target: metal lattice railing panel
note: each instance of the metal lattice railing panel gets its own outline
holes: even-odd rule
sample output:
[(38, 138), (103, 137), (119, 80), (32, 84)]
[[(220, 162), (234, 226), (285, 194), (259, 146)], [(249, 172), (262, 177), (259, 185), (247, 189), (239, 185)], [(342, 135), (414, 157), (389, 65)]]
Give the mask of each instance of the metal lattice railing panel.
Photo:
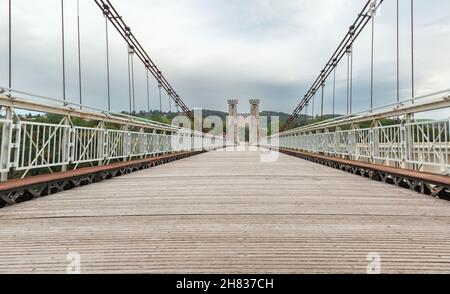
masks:
[(408, 133), (411, 137), (410, 155), (406, 162), (410, 163), (424, 165), (431, 165), (444, 166), (448, 167), (450, 163), (449, 159), (450, 143), (450, 121), (446, 120), (445, 121), (425, 122), (407, 124), (406, 127)]
[[(120, 114), (116, 115), (71, 109), (64, 101), (64, 106), (59, 107), (54, 105), (40, 105), (24, 100), (20, 100), (26, 110), (44, 113), (49, 115), (24, 115), (16, 113), (14, 106), (8, 105), (13, 101), (11, 97), (0, 94), (0, 98), (7, 104), (4, 108), (0, 120), (1, 142), (0, 155), (0, 165), (1, 181), (7, 181), (13, 172), (19, 172), (12, 175), (24, 178), (28, 175), (46, 172), (52, 173), (72, 169), (76, 169), (88, 165), (107, 165), (115, 161), (128, 161), (149, 156), (162, 155), (182, 151), (202, 151), (224, 146), (223, 138), (194, 131), (188, 128), (183, 128)], [(80, 121), (89, 124), (96, 123), (98, 127), (86, 127), (74, 125)], [(55, 118), (60, 119), (60, 123), (43, 123), (47, 121), (51, 121)], [(174, 144), (178, 140), (183, 144)], [(31, 172), (38, 169), (42, 170)]]
[(83, 163), (103, 160), (105, 157), (105, 144), (106, 130), (97, 128), (92, 128), (74, 127), (72, 131), (72, 135), (73, 145), (71, 158), (72, 162), (77, 163)]
[(128, 145), (129, 138), (128, 137), (128, 132), (124, 131), (112, 130), (107, 130), (106, 147), (106, 153), (108, 159), (120, 159), (125, 158), (129, 156)]
[(394, 126), (389, 126), (377, 127), (373, 128), (374, 147), (373, 156), (374, 159), (382, 161), (386, 163), (392, 162), (401, 163), (404, 159), (405, 155), (404, 150), (404, 145), (402, 135), (402, 125), (396, 125)]
[(130, 156), (142, 156), (146, 155), (146, 147), (145, 147), (147, 139), (147, 134), (143, 132), (132, 132), (129, 134), (130, 140)]
[(70, 126), (49, 124), (30, 122), (20, 122), (18, 125), (16, 144), (18, 148), (14, 166), (16, 170), (28, 170), (32, 169), (65, 165), (69, 163), (69, 145), (63, 141), (67, 140), (68, 143), (70, 135)]
[(408, 165), (440, 167), (444, 171), (450, 171), (450, 120), (422, 122), (385, 126), (362, 129), (354, 129), (347, 131), (343, 131), (316, 133), (302, 133), (279, 136), (279, 147), (302, 150), (307, 152), (324, 154), (332, 156), (344, 156), (352, 159), (380, 163), (388, 165), (394, 164), (404, 166)]
[(372, 129), (353, 129), (350, 133), (352, 140), (352, 148), (353, 156), (355, 160), (366, 159), (371, 159), (373, 152), (373, 146)]

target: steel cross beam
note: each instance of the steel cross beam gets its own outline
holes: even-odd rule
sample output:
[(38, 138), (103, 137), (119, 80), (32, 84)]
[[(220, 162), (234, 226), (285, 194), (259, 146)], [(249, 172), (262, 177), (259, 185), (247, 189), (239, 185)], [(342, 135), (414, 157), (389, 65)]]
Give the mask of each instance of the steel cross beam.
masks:
[[(345, 55), (347, 53), (352, 49), (353, 44), (355, 41), (372, 18), (371, 12), (374, 8), (370, 5), (374, 0), (368, 0), (352, 25), (350, 26), (349, 30), (323, 69), (321, 70), (319, 75), (298, 105), (290, 117), (282, 128), (283, 131), (288, 127), (297, 119), (301, 112), (309, 103), (321, 86), (327, 79)], [(378, 7), (382, 4), (384, 0), (379, 0)]]
[(125, 22), (122, 17), (113, 6), (109, 0), (94, 0), (97, 5), (122, 37), (128, 45), (144, 64), (147, 69), (164, 89), (168, 94), (189, 118), (193, 119), (193, 115), (192, 112), (176, 92), (161, 72), (137, 39), (133, 34), (130, 27)]

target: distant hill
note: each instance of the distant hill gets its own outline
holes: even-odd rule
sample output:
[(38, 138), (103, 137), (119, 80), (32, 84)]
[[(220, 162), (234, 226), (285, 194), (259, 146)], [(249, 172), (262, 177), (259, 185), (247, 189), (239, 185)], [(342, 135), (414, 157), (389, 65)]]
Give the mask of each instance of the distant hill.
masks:
[[(165, 112), (161, 113), (158, 111), (153, 111), (149, 113), (145, 112), (136, 113), (136, 117), (137, 116), (153, 120), (159, 122), (170, 124), (173, 118), (180, 114), (178, 113), (169, 113)], [(290, 116), (290, 114), (282, 112), (270, 111), (261, 111), (260, 116), (268, 117), (268, 127), (270, 133), (271, 117), (279, 117), (280, 123), (280, 127), (283, 126)], [(220, 117), (224, 122), (229, 114), (225, 112), (213, 110), (202, 109), (203, 117), (215, 116)], [(294, 123), (290, 125), (289, 129), (303, 126), (312, 122), (312, 117), (310, 116), (300, 115), (298, 119)], [(317, 117), (313, 122), (317, 122), (326, 120), (331, 119), (335, 117), (339, 117), (339, 115), (334, 116), (332, 115), (324, 115), (324, 117), (320, 118)]]
[[(133, 115), (136, 116), (171, 125), (172, 119), (180, 114), (174, 112), (170, 113), (166, 112), (161, 113), (158, 111), (146, 112), (142, 111)], [(48, 115), (35, 115), (30, 114), (22, 116), (27, 120), (45, 123), (53, 123), (58, 124), (62, 118), (60, 115), (46, 114)], [(301, 115), (289, 128), (289, 129), (303, 126), (310, 123), (326, 120), (333, 118), (333, 115), (325, 115), (322, 119), (317, 118), (313, 121), (311, 116)], [(280, 127), (284, 125), (287, 120), (290, 116), (290, 114), (272, 111), (263, 111), (259, 114), (268, 118), (267, 125), (270, 133), (271, 118), (275, 116), (279, 117), (280, 123)], [(216, 116), (220, 118), (225, 122), (228, 113), (220, 111), (204, 109), (203, 111), (203, 117)], [(72, 120), (75, 125), (86, 127), (96, 127), (96, 122), (74, 118)], [(389, 125), (390, 121), (384, 124)], [(226, 127), (224, 123), (224, 132)], [(128, 114), (127, 112), (123, 112), (124, 114)]]

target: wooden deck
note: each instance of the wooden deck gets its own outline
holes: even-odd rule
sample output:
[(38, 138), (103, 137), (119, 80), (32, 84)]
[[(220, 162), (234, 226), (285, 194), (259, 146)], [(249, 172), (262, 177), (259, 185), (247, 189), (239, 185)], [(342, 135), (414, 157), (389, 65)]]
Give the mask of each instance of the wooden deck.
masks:
[(367, 255), (372, 252), (380, 253), (382, 273), (450, 273), (450, 202), (439, 200), (281, 154), (275, 163), (260, 163), (261, 152), (218, 152), (208, 153), (110, 180), (0, 210), (0, 273), (65, 273), (68, 263), (66, 259), (68, 252), (78, 252), (81, 256), (82, 273), (366, 273)]

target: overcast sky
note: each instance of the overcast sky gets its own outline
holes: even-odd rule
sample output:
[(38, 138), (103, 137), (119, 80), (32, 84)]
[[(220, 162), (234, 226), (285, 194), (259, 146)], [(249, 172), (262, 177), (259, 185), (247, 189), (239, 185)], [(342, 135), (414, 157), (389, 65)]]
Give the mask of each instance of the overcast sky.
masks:
[[(291, 112), (309, 87), (342, 38), (366, 0), (112, 0), (113, 3), (156, 63), (189, 107), (200, 107), (225, 111), (227, 107), (226, 99), (241, 98), (240, 112), (248, 112), (248, 98), (261, 98), (263, 110)], [(59, 98), (62, 92), (60, 0), (13, 0), (13, 88)], [(416, 90), (418, 94), (450, 88), (450, 0), (416, 0)], [(87, 105), (106, 107), (105, 21), (93, 0), (81, 0), (81, 31), (83, 78), (83, 94)], [(375, 105), (379, 106), (395, 101), (396, 82), (395, 51), (395, 14), (396, 0), (386, 0), (376, 18), (375, 67)], [(111, 28), (111, 58), (113, 110), (119, 111), (128, 109), (127, 57), (125, 44)], [(355, 111), (367, 109), (369, 104), (370, 26), (355, 45)], [(77, 101), (76, 0), (65, 0), (67, 79), (67, 95), (70, 100)], [(401, 16), (401, 91), (403, 100), (411, 95), (410, 39), (409, 22), (410, 0), (400, 0)], [(7, 85), (7, 0), (0, 0), (0, 85)], [(138, 109), (146, 109), (145, 75), (144, 66), (136, 61), (136, 93)], [(338, 112), (344, 113), (346, 67), (343, 63), (338, 69)], [(158, 109), (156, 81), (151, 81), (152, 109)], [(331, 112), (331, 81), (326, 89), (326, 112)], [(169, 109), (165, 95), (163, 109)]]

